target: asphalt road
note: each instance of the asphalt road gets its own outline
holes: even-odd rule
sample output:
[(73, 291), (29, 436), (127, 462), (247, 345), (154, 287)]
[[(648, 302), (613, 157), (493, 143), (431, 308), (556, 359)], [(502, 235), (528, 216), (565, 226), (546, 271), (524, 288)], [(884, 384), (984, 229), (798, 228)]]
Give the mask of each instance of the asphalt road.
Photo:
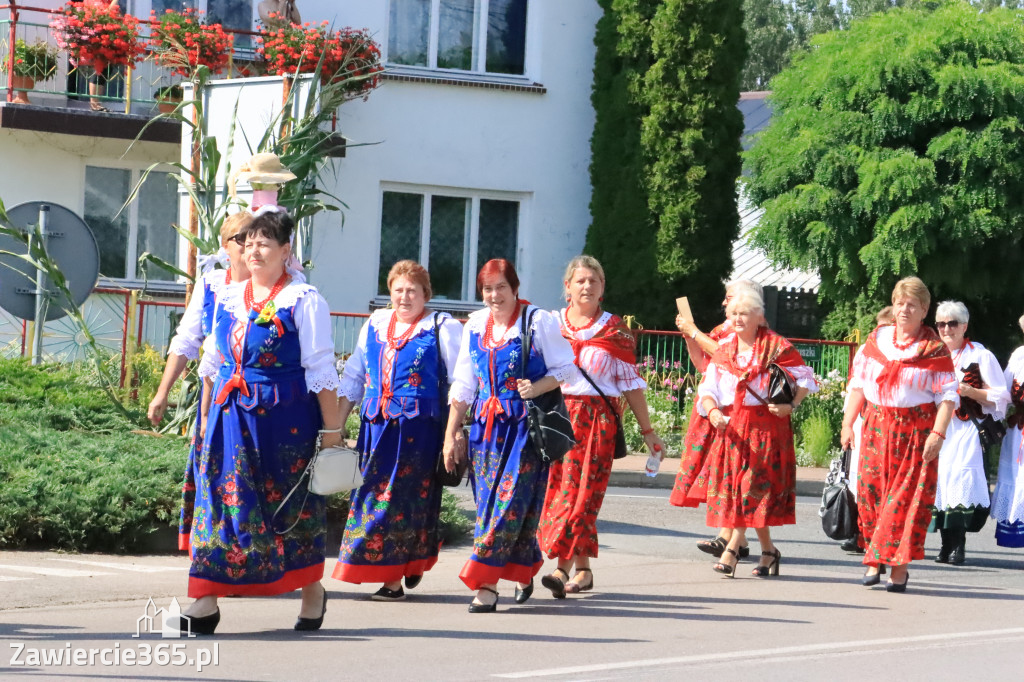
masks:
[[(437, 565), (404, 603), (369, 602), (376, 585), (350, 585), (324, 579), (331, 597), (323, 630), (302, 635), (290, 629), (298, 609), (298, 597), (222, 599), (222, 621), (215, 636), (184, 641), (134, 633), (150, 596), (160, 609), (177, 596), (185, 606), (187, 559), (181, 555), (120, 556), (17, 552), (0, 552), (0, 661), (0, 678), (19, 674), (28, 679), (326, 679), (447, 680), (526, 679), (575, 680), (663, 679), (860, 680), (867, 678), (913, 680), (1020, 679), (1024, 653), (1024, 552), (996, 548), (990, 527), (968, 538), (967, 566), (942, 566), (927, 560), (912, 566), (909, 592), (901, 595), (859, 586), (860, 558), (847, 555), (821, 534), (813, 498), (799, 498), (798, 524), (777, 530), (776, 538), (783, 555), (780, 578), (750, 578), (751, 561), (742, 562), (738, 579), (724, 579), (711, 570), (709, 557), (694, 550), (693, 541), (708, 535), (701, 512), (668, 507), (666, 490), (611, 489), (600, 521), (601, 556), (594, 562), (596, 586), (593, 592), (558, 602), (540, 587), (527, 605), (514, 605), (511, 585), (503, 584), (498, 614), (467, 614), (471, 594), (456, 577), (468, 553), (467, 545), (445, 548)], [(63, 650), (71, 665), (51, 662)], [(937, 536), (929, 536), (929, 556), (935, 555)]]

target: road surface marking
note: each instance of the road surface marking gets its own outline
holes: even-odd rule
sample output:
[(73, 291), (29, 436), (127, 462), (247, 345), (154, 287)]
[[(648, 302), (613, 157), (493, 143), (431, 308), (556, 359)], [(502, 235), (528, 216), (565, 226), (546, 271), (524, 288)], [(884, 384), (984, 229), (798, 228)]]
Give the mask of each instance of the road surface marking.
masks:
[(131, 564), (121, 564), (113, 562), (106, 562), (82, 560), (58, 558), (50, 558), (51, 561), (59, 561), (113, 569), (144, 573), (169, 572), (179, 572), (184, 569), (180, 566), (143, 566)]
[[(744, 658), (753, 659), (819, 652), (834, 654), (853, 648), (862, 648), (932, 642), (1016, 635), (1024, 635), (1024, 627), (998, 630), (951, 633), (871, 640), (833, 642), (748, 651), (744, 652)], [(723, 653), (718, 653), (658, 659), (650, 659), (591, 665), (556, 668), (492, 675), (497, 678), (514, 679), (595, 673), (607, 671), (714, 662), (721, 662)]]
[(61, 577), (87, 577), (105, 575), (113, 575), (107, 572), (85, 571), (69, 569), (42, 567), (38, 567), (7, 565), (0, 564), (0, 569), (4, 569), (22, 572)]

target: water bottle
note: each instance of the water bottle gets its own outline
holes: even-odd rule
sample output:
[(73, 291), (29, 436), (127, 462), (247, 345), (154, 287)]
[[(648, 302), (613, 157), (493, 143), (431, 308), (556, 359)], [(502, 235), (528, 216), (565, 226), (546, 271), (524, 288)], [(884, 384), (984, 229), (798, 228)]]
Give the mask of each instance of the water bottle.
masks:
[(647, 477), (652, 478), (657, 476), (662, 460), (658, 455), (660, 452), (660, 447), (656, 446), (655, 453), (648, 457), (645, 467), (645, 473)]

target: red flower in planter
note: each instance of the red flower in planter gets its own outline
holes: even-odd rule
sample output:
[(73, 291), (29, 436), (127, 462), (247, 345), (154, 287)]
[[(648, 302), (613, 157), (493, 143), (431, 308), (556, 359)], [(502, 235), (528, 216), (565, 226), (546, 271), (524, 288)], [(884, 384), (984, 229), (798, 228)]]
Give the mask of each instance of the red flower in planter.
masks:
[(303, 24), (265, 30), (258, 39), (260, 45), (258, 52), (265, 62), (267, 70), (278, 75), (291, 75), (316, 72), (319, 66), (321, 81), (325, 84), (343, 84), (343, 88), (354, 97), (364, 97), (380, 84), (380, 75), (383, 71), (379, 48), (366, 29), (358, 30), (347, 28), (335, 31), (328, 30), (328, 21), (317, 25)]
[(130, 66), (143, 57), (145, 49), (144, 43), (139, 41), (139, 21), (134, 16), (121, 14), (118, 6), (85, 6), (73, 0), (63, 7), (50, 23), (57, 45), (68, 52), (70, 60), (76, 67), (89, 66), (97, 73), (104, 71), (108, 65)]
[(153, 25), (151, 45), (157, 54), (156, 62), (172, 69), (174, 73), (187, 78), (200, 66), (205, 66), (215, 75), (225, 70), (229, 62), (233, 38), (223, 30), (222, 24), (207, 24), (203, 22), (203, 12), (192, 8), (186, 8), (180, 12), (169, 10), (159, 17), (153, 12), (150, 21)]

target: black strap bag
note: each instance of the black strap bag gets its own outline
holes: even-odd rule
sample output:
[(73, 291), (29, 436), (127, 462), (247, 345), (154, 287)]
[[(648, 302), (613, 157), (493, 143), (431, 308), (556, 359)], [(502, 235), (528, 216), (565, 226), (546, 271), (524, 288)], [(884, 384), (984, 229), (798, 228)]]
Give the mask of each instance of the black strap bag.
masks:
[[(442, 427), (435, 474), (435, 479), (441, 486), (456, 487), (462, 483), (463, 477), (468, 467), (468, 461), (457, 462), (453, 472), (449, 472), (446, 467), (443, 448), (444, 444), (444, 430)], [(434, 312), (434, 325), (435, 345), (437, 356), (437, 377), (439, 401), (446, 406), (449, 389), (446, 369), (441, 352), (441, 348), (439, 336), (440, 332), (440, 313)]]
[(791, 404), (795, 396), (795, 381), (787, 370), (775, 363), (769, 364), (769, 384), (767, 400), (768, 404)]
[(1007, 428), (1004, 423), (993, 418), (992, 415), (985, 414), (981, 420), (975, 419), (972, 415), (971, 419), (977, 429), (981, 445), (983, 451), (986, 451), (993, 447), (1001, 444), (1003, 439), (1007, 432)]
[(856, 537), (858, 533), (858, 518), (856, 501), (849, 487), (848, 476), (848, 468), (852, 454), (851, 450), (847, 449), (839, 456), (833, 459), (823, 492), (819, 512), (824, 533), (833, 540), (846, 540)]
[[(560, 461), (570, 449), (576, 445), (573, 429), (560, 387), (530, 399), (525, 400), (529, 432), (527, 446), (545, 463)], [(532, 343), (532, 323), (536, 308), (528, 316), (525, 306), (521, 317), (522, 331), (522, 344), (520, 370), (520, 378), (527, 379), (527, 365)]]
[(614, 459), (621, 459), (627, 456), (627, 450), (622, 422), (618, 410), (597, 384), (581, 366), (579, 370), (582, 375), (598, 393), (610, 410), (614, 418), (616, 426), (615, 442)]

